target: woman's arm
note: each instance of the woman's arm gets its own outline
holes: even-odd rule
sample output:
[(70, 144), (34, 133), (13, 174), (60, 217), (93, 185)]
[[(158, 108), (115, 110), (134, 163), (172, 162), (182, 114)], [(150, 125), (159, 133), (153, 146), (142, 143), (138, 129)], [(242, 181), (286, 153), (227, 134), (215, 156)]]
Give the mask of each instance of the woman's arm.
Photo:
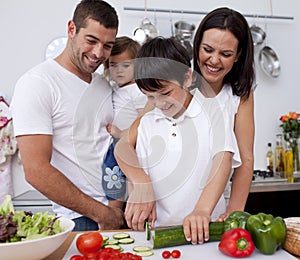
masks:
[(198, 201), (192, 213), (185, 217), (183, 224), (185, 236), (189, 240), (194, 244), (198, 243), (201, 244), (209, 239), (209, 223), (211, 219), (210, 217), (222, 194), (223, 193), (229, 178), (232, 167), (232, 158), (233, 154), (230, 152), (220, 152), (214, 157), (213, 162), (212, 168), (206, 185), (202, 192)]
[(144, 224), (147, 219), (152, 227), (156, 218), (155, 205), (155, 197), (153, 188), (149, 177), (140, 166), (135, 149), (139, 125), (141, 117), (147, 112), (154, 108), (148, 103), (143, 112), (134, 122), (117, 143), (115, 149), (115, 156), (119, 166), (128, 179), (129, 183), (128, 188), (129, 192), (129, 196), (126, 207), (125, 216), (128, 226), (135, 230), (144, 230)]
[(219, 220), (223, 220), (232, 212), (238, 210), (243, 211), (245, 207), (247, 199), (250, 189), (253, 175), (254, 161), (253, 149), (254, 143), (254, 134), (255, 130), (254, 121), (254, 101), (253, 90), (248, 99), (240, 103), (237, 114), (235, 120), (235, 127), (234, 129), (241, 157), (242, 165), (234, 170), (231, 188), (231, 194), (226, 214)]

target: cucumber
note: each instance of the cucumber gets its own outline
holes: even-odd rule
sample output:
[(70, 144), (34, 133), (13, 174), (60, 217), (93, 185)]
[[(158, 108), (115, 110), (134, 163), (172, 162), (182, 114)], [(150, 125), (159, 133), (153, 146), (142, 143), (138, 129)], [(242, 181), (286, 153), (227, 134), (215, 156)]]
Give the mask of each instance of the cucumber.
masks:
[[(184, 234), (182, 225), (178, 226), (163, 228), (158, 228), (154, 230), (153, 231), (153, 249), (168, 247), (176, 246), (181, 245), (190, 244), (190, 241), (187, 241)], [(220, 241), (221, 237), (224, 232), (224, 222), (212, 222), (209, 224), (209, 228), (210, 236), (209, 241)]]
[(151, 251), (137, 252), (134, 253), (137, 255), (143, 257), (148, 257), (153, 255), (154, 253), (152, 250)]
[(121, 246), (117, 245), (105, 245), (104, 248), (111, 248), (117, 250), (121, 252), (124, 250)]
[(109, 237), (104, 235), (102, 235), (103, 239), (103, 244), (107, 244), (106, 243), (109, 239)]
[(134, 248), (133, 246), (133, 251), (137, 252), (141, 252), (152, 251), (152, 248), (147, 246), (135, 246)]
[(113, 239), (118, 240), (126, 238), (129, 238), (130, 236), (130, 234), (122, 232), (121, 233), (117, 233), (113, 235)]
[(135, 242), (136, 241), (132, 238), (129, 237), (121, 239), (118, 240), (119, 244), (131, 244)]
[(146, 221), (145, 225), (146, 239), (146, 240), (150, 240), (151, 236), (151, 233), (148, 221)]
[(105, 244), (108, 245), (118, 245), (119, 244), (119, 240), (107, 240)]

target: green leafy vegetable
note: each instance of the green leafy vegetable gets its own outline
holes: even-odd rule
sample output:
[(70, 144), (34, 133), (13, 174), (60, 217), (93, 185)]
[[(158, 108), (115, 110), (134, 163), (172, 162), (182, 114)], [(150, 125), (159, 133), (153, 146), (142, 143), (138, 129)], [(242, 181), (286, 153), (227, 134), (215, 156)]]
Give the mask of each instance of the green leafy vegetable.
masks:
[(10, 195), (6, 195), (4, 200), (0, 207), (0, 242), (13, 242), (27, 240), (31, 240), (45, 237), (56, 234), (62, 232), (58, 218), (53, 214), (49, 214), (48, 211), (44, 212), (39, 212), (33, 215), (31, 212), (29, 212), (18, 210), (14, 210), (13, 204)]

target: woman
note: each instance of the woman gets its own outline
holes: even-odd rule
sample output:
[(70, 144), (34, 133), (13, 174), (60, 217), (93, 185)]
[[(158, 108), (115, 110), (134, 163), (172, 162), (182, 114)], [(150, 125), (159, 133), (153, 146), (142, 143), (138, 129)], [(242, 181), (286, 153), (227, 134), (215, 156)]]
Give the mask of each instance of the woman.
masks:
[[(230, 212), (237, 210), (243, 210), (245, 206), (251, 183), (253, 172), (254, 115), (253, 101), (254, 69), (254, 60), (252, 36), (246, 20), (241, 14), (233, 10), (226, 8), (219, 8), (214, 10), (205, 16), (198, 28), (197, 32), (194, 39), (194, 70), (200, 74), (199, 81), (203, 77), (208, 84), (201, 84), (200, 92), (207, 98), (216, 98), (222, 102), (225, 101), (232, 111), (232, 115), (231, 122), (234, 129), (242, 161), (242, 165), (234, 171), (232, 182), (230, 199), (226, 211), (220, 216), (219, 221), (224, 221)], [(128, 136), (119, 141), (116, 150), (116, 155), (119, 165), (130, 181), (132, 180), (131, 176), (141, 176), (140, 179), (134, 178), (134, 182), (131, 182), (130, 190), (125, 213), (128, 226), (136, 230), (143, 230), (146, 218), (152, 225), (156, 218), (155, 205), (155, 195), (149, 179), (145, 178), (142, 170), (139, 166), (137, 158), (134, 149), (139, 121), (138, 119), (131, 127)], [(209, 233), (207, 228), (203, 229), (204, 239), (208, 239)], [(140, 190), (144, 191), (143, 196), (138, 196), (135, 194), (140, 194)], [(203, 242), (202, 235), (199, 235), (199, 243)]]
[(228, 8), (218, 8), (207, 14), (199, 26), (195, 35), (194, 42), (194, 70), (200, 74), (208, 83), (212, 91), (216, 96), (220, 93), (224, 86), (229, 87), (232, 92), (232, 100), (237, 99), (237, 113), (232, 115), (233, 119), (234, 129), (240, 152), (242, 164), (239, 168), (235, 169), (232, 180), (230, 200), (226, 212), (220, 216), (220, 221), (224, 221), (230, 212), (237, 210), (244, 210), (246, 202), (250, 189), (253, 171), (254, 115), (253, 89), (255, 77), (254, 70), (254, 56), (252, 36), (246, 20), (240, 13)]

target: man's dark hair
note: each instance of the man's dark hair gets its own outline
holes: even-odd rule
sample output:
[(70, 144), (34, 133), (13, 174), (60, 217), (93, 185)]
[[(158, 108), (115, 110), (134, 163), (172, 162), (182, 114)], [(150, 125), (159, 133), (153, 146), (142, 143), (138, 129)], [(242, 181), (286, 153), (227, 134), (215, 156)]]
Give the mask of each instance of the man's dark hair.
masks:
[(111, 5), (106, 2), (102, 0), (82, 0), (76, 7), (72, 20), (73, 20), (76, 26), (76, 32), (77, 34), (80, 29), (81, 28), (85, 28), (88, 19), (92, 19), (98, 22), (107, 28), (118, 29), (119, 21), (118, 22), (118, 17), (116, 11)]

